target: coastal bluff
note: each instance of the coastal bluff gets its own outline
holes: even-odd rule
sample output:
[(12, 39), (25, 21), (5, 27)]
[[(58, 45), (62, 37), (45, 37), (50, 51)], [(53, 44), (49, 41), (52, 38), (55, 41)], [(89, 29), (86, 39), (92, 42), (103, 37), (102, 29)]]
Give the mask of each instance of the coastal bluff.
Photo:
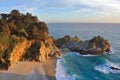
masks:
[(79, 37), (75, 36), (76, 37), (72, 37), (68, 35), (64, 36), (63, 38), (61, 38), (54, 40), (55, 45), (60, 48), (64, 49), (65, 48), (69, 49), (71, 51), (75, 52), (79, 52), (80, 54), (87, 55), (85, 54), (97, 55), (102, 54), (107, 52), (108, 54), (111, 50), (110, 51), (111, 46), (109, 42), (107, 41), (109, 40), (105, 40), (103, 37), (99, 36), (96, 36), (89, 40), (81, 41)]
[(2, 70), (6, 70), (15, 63), (19, 61), (33, 61), (42, 62), (46, 61), (46, 58), (55, 58), (59, 57), (61, 53), (60, 53), (59, 49), (55, 46), (53, 42), (53, 38), (49, 35), (49, 31), (47, 26), (44, 22), (40, 21), (39, 21), (37, 17), (32, 15), (32, 14), (27, 12), (26, 14), (21, 13), (17, 10), (15, 9), (10, 12), (11, 13), (5, 14), (7, 13), (1, 13), (0, 16), (0, 69)]

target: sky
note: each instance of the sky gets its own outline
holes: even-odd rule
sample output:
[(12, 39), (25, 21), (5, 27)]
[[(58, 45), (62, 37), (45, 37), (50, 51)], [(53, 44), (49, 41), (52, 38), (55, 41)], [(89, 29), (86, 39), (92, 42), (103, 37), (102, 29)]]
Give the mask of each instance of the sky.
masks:
[(50, 22), (73, 22), (90, 23), (120, 23), (120, 0), (0, 0), (0, 13), (10, 13), (10, 11), (14, 9), (18, 9), (20, 12), (25, 13), (29, 12), (33, 14), (34, 15), (38, 16), (39, 20), (44, 21), (49, 23)]

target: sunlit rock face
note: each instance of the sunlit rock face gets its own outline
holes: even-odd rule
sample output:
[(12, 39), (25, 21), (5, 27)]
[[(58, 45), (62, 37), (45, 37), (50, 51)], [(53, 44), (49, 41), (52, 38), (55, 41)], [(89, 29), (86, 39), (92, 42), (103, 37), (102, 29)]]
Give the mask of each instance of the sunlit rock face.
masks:
[(32, 15), (32, 14), (27, 12), (26, 14), (21, 13), (17, 10), (13, 10), (8, 14), (4, 13), (0, 14), (0, 69), (7, 69), (14, 63), (18, 61), (38, 61), (42, 62), (45, 61), (46, 58), (52, 57), (56, 57), (56, 58), (60, 56), (60, 53), (58, 49), (54, 44), (53, 42), (53, 38), (50, 37), (48, 28), (45, 22), (39, 21), (37, 17)]

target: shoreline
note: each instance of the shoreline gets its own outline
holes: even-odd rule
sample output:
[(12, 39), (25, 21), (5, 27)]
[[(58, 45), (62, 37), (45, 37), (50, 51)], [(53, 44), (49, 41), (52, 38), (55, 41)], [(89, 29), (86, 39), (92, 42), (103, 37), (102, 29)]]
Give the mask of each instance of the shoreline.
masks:
[[(15, 63), (6, 71), (0, 71), (0, 79), (3, 80), (16, 80), (14, 79), (21, 80), (56, 80), (56, 73), (57, 59), (59, 58), (46, 58), (46, 61), (40, 62), (36, 62), (24, 61), (20, 61)], [(62, 54), (61, 55), (65, 54), (66, 53), (70, 51), (67, 49), (59, 49)]]
[(14, 63), (12, 67), (8, 70), (6, 71), (0, 71), (0, 79), (3, 80), (17, 80), (15, 79), (20, 80), (56, 80), (55, 74), (56, 62), (57, 59), (47, 59), (47, 61), (43, 63), (37, 62), (29, 62), (27, 61)]
[(46, 61), (42, 63), (42, 65), (44, 69), (46, 76), (49, 80), (56, 80), (56, 75), (55, 77), (56, 71), (55, 70), (56, 68), (57, 58), (49, 58), (51, 59), (46, 59)]

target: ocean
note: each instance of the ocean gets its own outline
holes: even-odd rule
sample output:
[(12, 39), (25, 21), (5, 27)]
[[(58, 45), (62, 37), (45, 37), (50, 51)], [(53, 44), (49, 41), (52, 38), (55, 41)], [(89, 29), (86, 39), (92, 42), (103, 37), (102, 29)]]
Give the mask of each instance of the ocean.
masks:
[(61, 56), (61, 58), (57, 60), (56, 69), (56, 76), (57, 80), (120, 80), (120, 71), (114, 70), (108, 67), (112, 66), (120, 69), (120, 24), (106, 23), (49, 23), (47, 24), (48, 26), (50, 35), (57, 39), (58, 38), (60, 38), (66, 35), (70, 35), (74, 37), (75, 36), (77, 35), (82, 40), (87, 40), (93, 38), (93, 37), (98, 35), (102, 36), (109, 41), (112, 47), (111, 48), (112, 51), (110, 55), (106, 55), (106, 54), (96, 56), (88, 55), (82, 55), (76, 52), (70, 52), (65, 54)]

